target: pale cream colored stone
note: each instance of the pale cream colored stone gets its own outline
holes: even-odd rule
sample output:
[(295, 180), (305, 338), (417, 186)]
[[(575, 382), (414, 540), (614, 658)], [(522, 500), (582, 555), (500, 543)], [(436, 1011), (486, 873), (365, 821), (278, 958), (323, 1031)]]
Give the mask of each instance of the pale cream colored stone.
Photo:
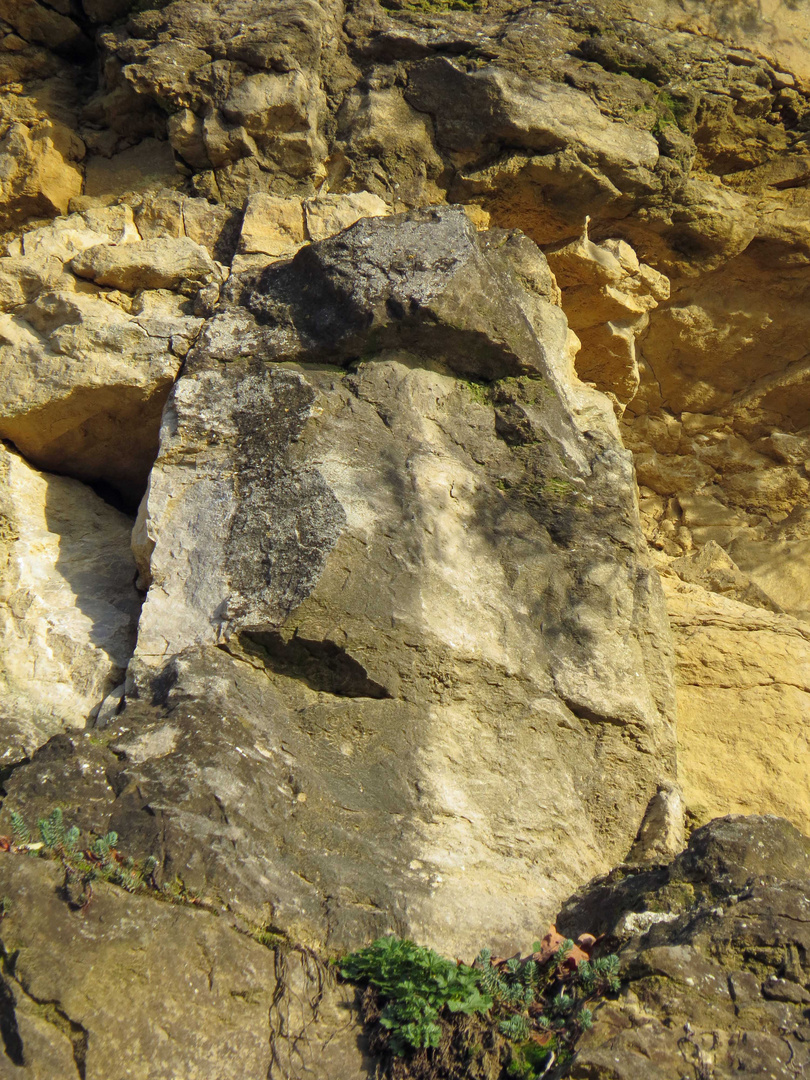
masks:
[(138, 242), (141, 238), (135, 226), (131, 207), (124, 205), (94, 208), (55, 219), (50, 225), (25, 231), (17, 242), (18, 253), (33, 256), (58, 258), (63, 264), (87, 249), (103, 243), (124, 244)]
[(807, 833), (810, 829), (810, 736), (806, 719), (810, 710), (810, 629), (791, 617), (752, 607), (671, 577), (664, 578), (677, 658), (679, 776), (688, 808), (700, 820), (732, 813), (775, 813), (786, 817)]
[(51, 257), (25, 256), (0, 258), (0, 312), (10, 311), (30, 301), (44, 289), (56, 285), (63, 272), (62, 262)]
[(325, 195), (305, 201), (291, 197), (287, 198), (261, 193), (253, 194), (247, 199), (237, 255), (232, 266), (237, 273), (264, 266), (269, 259), (292, 255), (309, 240), (314, 241), (323, 239), (353, 225), (362, 217), (386, 216), (391, 210), (380, 197), (366, 191), (345, 195)]
[(192, 295), (209, 282), (220, 278), (220, 272), (204, 247), (186, 238), (158, 238), (135, 244), (120, 245), (102, 244), (85, 250), (71, 260), (70, 268), (77, 276), (94, 281), (97, 285), (110, 287), (130, 293), (145, 290), (172, 290)]
[(120, 682), (134, 645), (140, 599), (133, 585), (134, 563), (127, 545), (132, 521), (76, 480), (36, 472), (21, 457), (0, 446), (0, 563), (4, 567), (0, 587), (0, 697), (4, 714), (4, 748), (6, 761), (23, 749), (27, 754), (63, 727), (83, 728), (92, 712)]
[[(189, 267), (205, 278), (220, 272), (204, 250), (188, 240), (134, 242), (131, 208), (113, 207), (72, 216), (21, 238), (22, 255), (0, 259), (0, 296), (7, 313), (0, 315), (0, 436), (10, 440), (37, 466), (91, 480), (103, 479), (115, 485), (133, 502), (139, 498), (156, 451), (160, 412), (178, 368), (203, 322), (189, 313), (185, 298), (163, 290), (148, 291), (135, 300), (119, 292), (101, 290), (62, 271), (60, 259), (69, 258), (76, 249), (93, 252), (81, 265), (107, 268), (106, 282), (129, 286), (162, 282), (190, 288)], [(116, 237), (121, 243), (98, 243)], [(110, 236), (99, 230), (107, 223)]]
[(627, 861), (633, 863), (663, 863), (675, 856), (685, 847), (685, 808), (681, 788), (677, 783), (667, 782), (660, 786), (655, 796), (651, 799), (640, 828), (638, 836), (627, 857)]
[(411, 107), (404, 99), (399, 89), (392, 88), (352, 90), (345, 97), (338, 116), (338, 138), (350, 164), (353, 186), (388, 196), (400, 208), (444, 202), (445, 193), (436, 181), (446, 167), (435, 147), (433, 125), (429, 116)]

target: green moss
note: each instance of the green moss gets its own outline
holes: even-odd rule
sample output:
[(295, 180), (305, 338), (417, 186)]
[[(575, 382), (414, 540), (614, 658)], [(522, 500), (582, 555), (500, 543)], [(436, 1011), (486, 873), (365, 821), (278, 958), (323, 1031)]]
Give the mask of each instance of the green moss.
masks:
[(465, 388), (474, 402), (486, 406), (490, 405), (491, 392), (489, 384), (474, 380), (461, 380), (462, 384)]
[(567, 498), (575, 494), (575, 488), (571, 482), (557, 477), (552, 477), (545, 480), (542, 486), (542, 491), (545, 496), (550, 499), (562, 499)]
[(673, 96), (668, 90), (659, 90), (656, 94), (654, 106), (657, 118), (651, 130), (654, 135), (661, 134), (663, 127), (667, 125), (674, 125), (684, 132), (688, 130), (688, 122), (692, 109), (688, 100)]
[(670, 882), (658, 892), (652, 894), (644, 900), (644, 909), (653, 912), (683, 912), (693, 907), (696, 901), (696, 895), (694, 886), (686, 882)]
[(543, 376), (519, 376), (500, 379), (493, 386), (496, 398), (506, 400), (513, 399), (525, 404), (539, 405), (554, 397), (554, 391)]
[(268, 926), (254, 928), (248, 932), (254, 940), (268, 948), (273, 949), (289, 945), (289, 940), (285, 934)]
[(525, 499), (543, 502), (554, 502), (569, 501), (576, 497), (577, 491), (573, 484), (564, 478), (554, 477), (536, 477), (534, 478), (523, 478), (516, 485), (503, 477), (496, 481), (496, 487), (505, 493), (511, 491)]

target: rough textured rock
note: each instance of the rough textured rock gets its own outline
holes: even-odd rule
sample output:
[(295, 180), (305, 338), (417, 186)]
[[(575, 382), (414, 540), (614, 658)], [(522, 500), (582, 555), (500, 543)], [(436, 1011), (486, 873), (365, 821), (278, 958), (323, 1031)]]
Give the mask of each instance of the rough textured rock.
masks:
[(66, 213), (71, 198), (82, 192), (82, 173), (75, 160), (83, 151), (81, 144), (69, 131), (55, 129), (52, 124), (42, 122), (30, 128), (20, 123), (11, 125), (0, 140), (0, 210), (7, 222), (17, 217), (46, 217)]
[[(806, 627), (810, 611), (806, 325), (810, 193), (810, 59), (806, 1), (607, 0), (587, 9), (573, 0), (489, 0), (456, 8), (438, 0), (180, 0), (151, 8), (125, 0), (0, 0), (0, 389), (0, 433), (35, 466), (84, 480), (133, 511), (149, 483), (132, 542), (147, 602), (125, 702), (118, 687), (98, 710), (96, 739), (59, 737), (2, 783), (9, 796), (50, 812), (55, 793), (148, 853), (245, 916), (270, 918), (335, 947), (390, 927), (467, 950), (458, 927), (498, 925), (503, 949), (538, 930), (566, 889), (616, 858), (667, 859), (681, 841), (680, 790), (692, 822), (732, 810), (778, 811), (807, 828)], [(29, 723), (65, 655), (69, 693), (78, 693), (88, 659), (80, 634), (66, 654), (36, 653), (47, 679), (1, 705), (13, 745), (29, 753), (64, 717)], [(637, 523), (630, 461), (619, 448), (611, 407), (609, 397), (637, 469), (642, 528), (666, 583), (678, 667), (680, 783), (675, 784), (663, 612)], [(47, 575), (10, 614), (14, 662), (27, 661), (20, 611), (91, 609), (92, 582), (73, 595)], [(663, 1071), (706, 1071), (707, 1046), (687, 1040)], [(458, 215), (382, 219), (386, 214), (460, 202), (480, 237)], [(489, 228), (520, 229), (546, 251), (555, 278), (529, 244)], [(81, 689), (80, 723), (107, 675)], [(778, 1062), (782, 1050), (765, 1041), (755, 1053)], [(19, 573), (36, 570), (33, 539)], [(28, 522), (50, 553), (53, 533)], [(633, 1028), (640, 1046), (655, 1024)], [(371, 215), (335, 241), (321, 240)]]
[[(126, 766), (108, 793), (105, 814), (119, 833), (251, 919), (270, 918), (302, 940), (338, 947), (390, 928), (471, 955), (483, 934), (529, 942), (575, 882), (627, 853), (650, 798), (674, 770), (669, 644), (657, 579), (646, 563), (625, 451), (618, 444), (611, 405), (572, 376), (569, 332), (544, 258), (524, 237), (499, 232), (478, 234), (460, 209), (367, 220), (252, 277), (232, 277), (167, 405), (158, 457), (135, 534), (142, 583), (150, 582), (129, 677), (130, 704), (105, 734)], [(30, 785), (36, 759), (9, 782)]]
[(584, 1034), (567, 1075), (582, 1080), (664, 1080), (682, 1076), (794, 1078), (810, 1065), (808, 1015), (810, 976), (807, 961), (810, 920), (807, 897), (810, 880), (810, 842), (786, 822), (774, 817), (731, 817), (719, 819), (694, 833), (686, 851), (667, 867), (644, 872), (619, 870), (574, 897), (564, 908), (557, 925), (572, 938), (586, 926), (607, 937), (601, 948), (617, 948), (622, 962), (623, 987), (617, 999), (598, 1006), (593, 1029)]
[(96, 284), (131, 293), (147, 290), (168, 290), (193, 295), (205, 285), (219, 277), (217, 268), (203, 247), (186, 238), (170, 239), (151, 239), (138, 244), (117, 246), (106, 243), (86, 249), (71, 260), (70, 269), (79, 277), (91, 280)]
[(779, 812), (806, 832), (810, 832), (810, 794), (807, 783), (810, 751), (806, 721), (810, 683), (810, 632), (804, 623), (668, 577), (665, 582), (676, 650), (679, 712), (678, 729), (680, 772), (688, 807), (699, 822), (721, 813)]
[(586, 232), (577, 241), (550, 249), (547, 253), (549, 264), (564, 295), (564, 308), (570, 325), (580, 340), (581, 348), (577, 358), (577, 372), (580, 378), (593, 383), (613, 397), (620, 412), (636, 395), (640, 382), (635, 343), (637, 337), (648, 325), (650, 311), (669, 296), (669, 283), (665, 276), (639, 261), (633, 249), (623, 241), (608, 241), (596, 246), (589, 239)]
[(133, 649), (141, 601), (134, 587), (134, 562), (125, 547), (132, 521), (75, 480), (36, 472), (15, 454), (0, 446), (0, 566), (3, 572), (0, 599), (0, 714), (4, 726), (0, 768), (24, 759), (58, 730), (83, 727), (108, 693), (121, 683)]
[(3, 1003), (4, 1073), (29, 1080), (103, 1080), (115, 1075), (171, 1080), (178, 1076), (219, 1080), (268, 1077), (274, 1080), (298, 1080), (318, 1070), (339, 1080), (359, 1080), (369, 1074), (351, 988), (335, 986), (332, 975), (312, 956), (302, 951), (267, 948), (214, 914), (96, 883), (87, 910), (72, 909), (63, 895), (64, 872), (59, 864), (9, 854), (0, 856), (0, 888), (6, 904), (0, 930), (0, 947), (6, 962), (0, 984)]
[[(155, 455), (161, 411), (181, 362), (202, 325), (189, 300), (166, 289), (179, 283), (184, 291), (192, 291), (217, 271), (209, 256), (190, 240), (140, 240), (129, 205), (73, 213), (54, 225), (26, 233), (0, 262), (4, 312), (0, 317), (0, 360), (4, 375), (0, 397), (0, 433), (38, 466), (93, 482), (101, 480), (119, 489), (128, 501), (137, 504)], [(89, 277), (106, 264), (119, 270), (98, 271), (104, 282), (117, 284), (118, 289), (102, 289), (71, 273), (72, 263)], [(133, 298), (119, 289), (145, 289)]]

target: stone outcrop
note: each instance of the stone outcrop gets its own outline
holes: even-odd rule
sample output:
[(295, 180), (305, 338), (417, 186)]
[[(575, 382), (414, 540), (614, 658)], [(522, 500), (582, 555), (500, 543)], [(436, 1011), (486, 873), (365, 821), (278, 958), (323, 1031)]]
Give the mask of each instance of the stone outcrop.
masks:
[[(0, 437), (3, 441), (0, 682), (2, 827), (16, 807), (35, 817), (62, 803), (87, 834), (118, 830), (126, 854), (156, 857), (160, 885), (179, 878), (226, 918), (172, 907), (172, 931), (136, 899), (105, 891), (121, 956), (135, 950), (127, 919), (183, 939), (176, 963), (197, 970), (187, 916), (259, 973), (247, 989), (226, 964), (224, 996), (206, 998), (205, 1039), (172, 1027), (161, 1069), (193, 1075), (200, 1061), (232, 1062), (233, 1026), (245, 1033), (247, 1071), (342, 1075), (325, 1047), (303, 1064), (266, 1056), (298, 1053), (298, 1037), (257, 1039), (254, 1019), (280, 991), (265, 949), (243, 933), (271, 926), (322, 950), (340, 950), (392, 929), (468, 957), (484, 943), (508, 951), (535, 938), (572, 888), (621, 860), (663, 863), (682, 846), (685, 828), (726, 813), (777, 813), (810, 828), (807, 629), (810, 610), (806, 321), (810, 194), (810, 58), (805, 1), (607, 0), (590, 9), (570, 0), (180, 0), (152, 7), (129, 0), (0, 0)], [(788, 957), (805, 947), (779, 919), (785, 882), (760, 895), (774, 940), (733, 969), (730, 999), (713, 982), (747, 927), (749, 894), (724, 892), (713, 850), (748, 831), (766, 844), (801, 846), (787, 826), (752, 822), (709, 827), (673, 866), (601, 885), (603, 928), (623, 944), (634, 989), (604, 1009), (573, 1074), (608, 1078), (801, 1067), (801, 1044), (788, 1030), (808, 982)], [(18, 1016), (29, 1075), (102, 1075), (121, 1049), (76, 997), (82, 932), (103, 952), (106, 932), (53, 899), (53, 867), (37, 864), (22, 878), (5, 862), (3, 889), (44, 892), (63, 947), (64, 980), (4, 965), (0, 1030), (8, 1059)], [(716, 1046), (696, 1032), (697, 1007), (665, 981), (694, 979), (712, 1002)], [(0, 923), (47, 956), (48, 934), (12, 917)], [(352, 1079), (368, 1066), (338, 1040)], [(715, 934), (709, 902), (731, 913)], [(685, 881), (694, 894), (667, 908)]]
[(635, 339), (649, 325), (649, 312), (669, 297), (669, 282), (667, 278), (639, 260), (631, 247), (622, 240), (609, 240), (596, 246), (588, 239), (587, 228), (580, 239), (547, 250), (547, 259), (564, 296), (564, 308), (570, 326), (577, 334), (581, 347), (577, 360), (577, 373), (583, 380), (591, 382), (612, 397), (620, 414), (638, 392), (640, 381)]
[(605, 936), (601, 949), (617, 949), (622, 964), (623, 988), (616, 999), (596, 1008), (594, 1028), (584, 1034), (566, 1075), (582, 1080), (664, 1080), (683, 1075), (731, 1078), (767, 1075), (788, 1080), (810, 1066), (810, 970), (807, 965), (810, 913), (806, 899), (810, 882), (810, 841), (786, 822), (774, 817), (730, 817), (717, 820), (694, 833), (686, 851), (665, 868), (643, 871), (623, 869), (592, 885), (566, 904), (557, 925), (573, 939), (584, 925)]
[(0, 358), (4, 374), (0, 398), (0, 436), (9, 440), (36, 466), (90, 481), (102, 481), (118, 489), (126, 501), (137, 504), (154, 458), (161, 411), (184, 357), (202, 325), (184, 294), (219, 273), (209, 255), (191, 240), (153, 239), (142, 241), (134, 223), (131, 206), (123, 205), (71, 214), (55, 224), (25, 233), (0, 261), (4, 314), (0, 315)]
[[(167, 403), (158, 456), (134, 534), (141, 584), (148, 588), (128, 680), (129, 705), (103, 736), (122, 766), (103, 760), (107, 783), (94, 828), (112, 827), (138, 851), (159, 857), (162, 869), (252, 920), (270, 919), (299, 940), (339, 948), (391, 928), (471, 955), (485, 927), (501, 941), (530, 938), (574, 884), (626, 854), (659, 782), (675, 777), (669, 642), (657, 577), (647, 564), (629, 472), (608, 401), (572, 376), (570, 333), (545, 259), (526, 238), (504, 232), (478, 233), (460, 209), (367, 220), (252, 275), (232, 275)], [(8, 807), (29, 801), (37, 758), (10, 780)]]

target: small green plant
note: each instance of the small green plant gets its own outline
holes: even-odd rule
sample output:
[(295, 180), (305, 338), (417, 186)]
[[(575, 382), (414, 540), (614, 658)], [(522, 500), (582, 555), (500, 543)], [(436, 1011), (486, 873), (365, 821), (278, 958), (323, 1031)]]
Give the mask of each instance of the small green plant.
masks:
[(660, 135), (665, 125), (674, 125), (682, 130), (686, 130), (690, 111), (690, 106), (687, 100), (673, 96), (666, 89), (656, 91), (654, 109), (657, 114), (657, 118), (651, 130), (653, 135)]
[(21, 848), (31, 844), (31, 834), (22, 816), (18, 811), (13, 810), (10, 812), (13, 834), (13, 841), (14, 845)]
[(484, 1013), (492, 1006), (492, 999), (480, 990), (481, 975), (474, 968), (461, 964), (455, 964), (429, 949), (392, 936), (379, 939), (369, 946), (344, 958), (340, 966), (341, 975), (350, 981), (367, 983), (374, 986), (386, 1003), (380, 1017), (380, 1024), (389, 1031), (391, 1050), (399, 1056), (411, 1049), (438, 1046), (442, 1031), (440, 1020), (443, 1011), (450, 1013)]
[(473, 401), (484, 406), (491, 404), (490, 395), (490, 388), (488, 384), (477, 381), (469, 380), (462, 380), (462, 382)]
[(80, 831), (77, 826), (66, 826), (62, 809), (56, 806), (48, 817), (39, 818), (37, 825), (40, 841), (34, 841), (30, 830), (22, 814), (14, 809), (10, 813), (12, 836), (10, 842), (6, 838), (5, 845), (9, 851), (60, 860), (66, 873), (66, 890), (77, 899), (77, 906), (84, 907), (91, 900), (93, 881), (102, 880), (134, 893), (147, 889), (158, 890), (153, 877), (157, 867), (157, 860), (151, 855), (143, 864), (118, 852), (118, 834), (112, 831), (98, 837), (84, 850), (79, 849)]
[(344, 958), (339, 967), (344, 978), (373, 987), (383, 1007), (375, 1016), (388, 1034), (388, 1048), (396, 1057), (439, 1047), (444, 1032), (459, 1022), (457, 1014), (476, 1015), (500, 1036), (507, 1049), (507, 1073), (516, 1080), (533, 1080), (553, 1064), (568, 1061), (579, 1035), (594, 1024), (591, 1004), (604, 994), (618, 989), (619, 959), (612, 955), (588, 961), (572, 941), (558, 939), (553, 952), (536, 943), (534, 956), (525, 959), (493, 960), (489, 950), (483, 949), (472, 966), (452, 962), (425, 948), (394, 937), (381, 938), (370, 946)]

